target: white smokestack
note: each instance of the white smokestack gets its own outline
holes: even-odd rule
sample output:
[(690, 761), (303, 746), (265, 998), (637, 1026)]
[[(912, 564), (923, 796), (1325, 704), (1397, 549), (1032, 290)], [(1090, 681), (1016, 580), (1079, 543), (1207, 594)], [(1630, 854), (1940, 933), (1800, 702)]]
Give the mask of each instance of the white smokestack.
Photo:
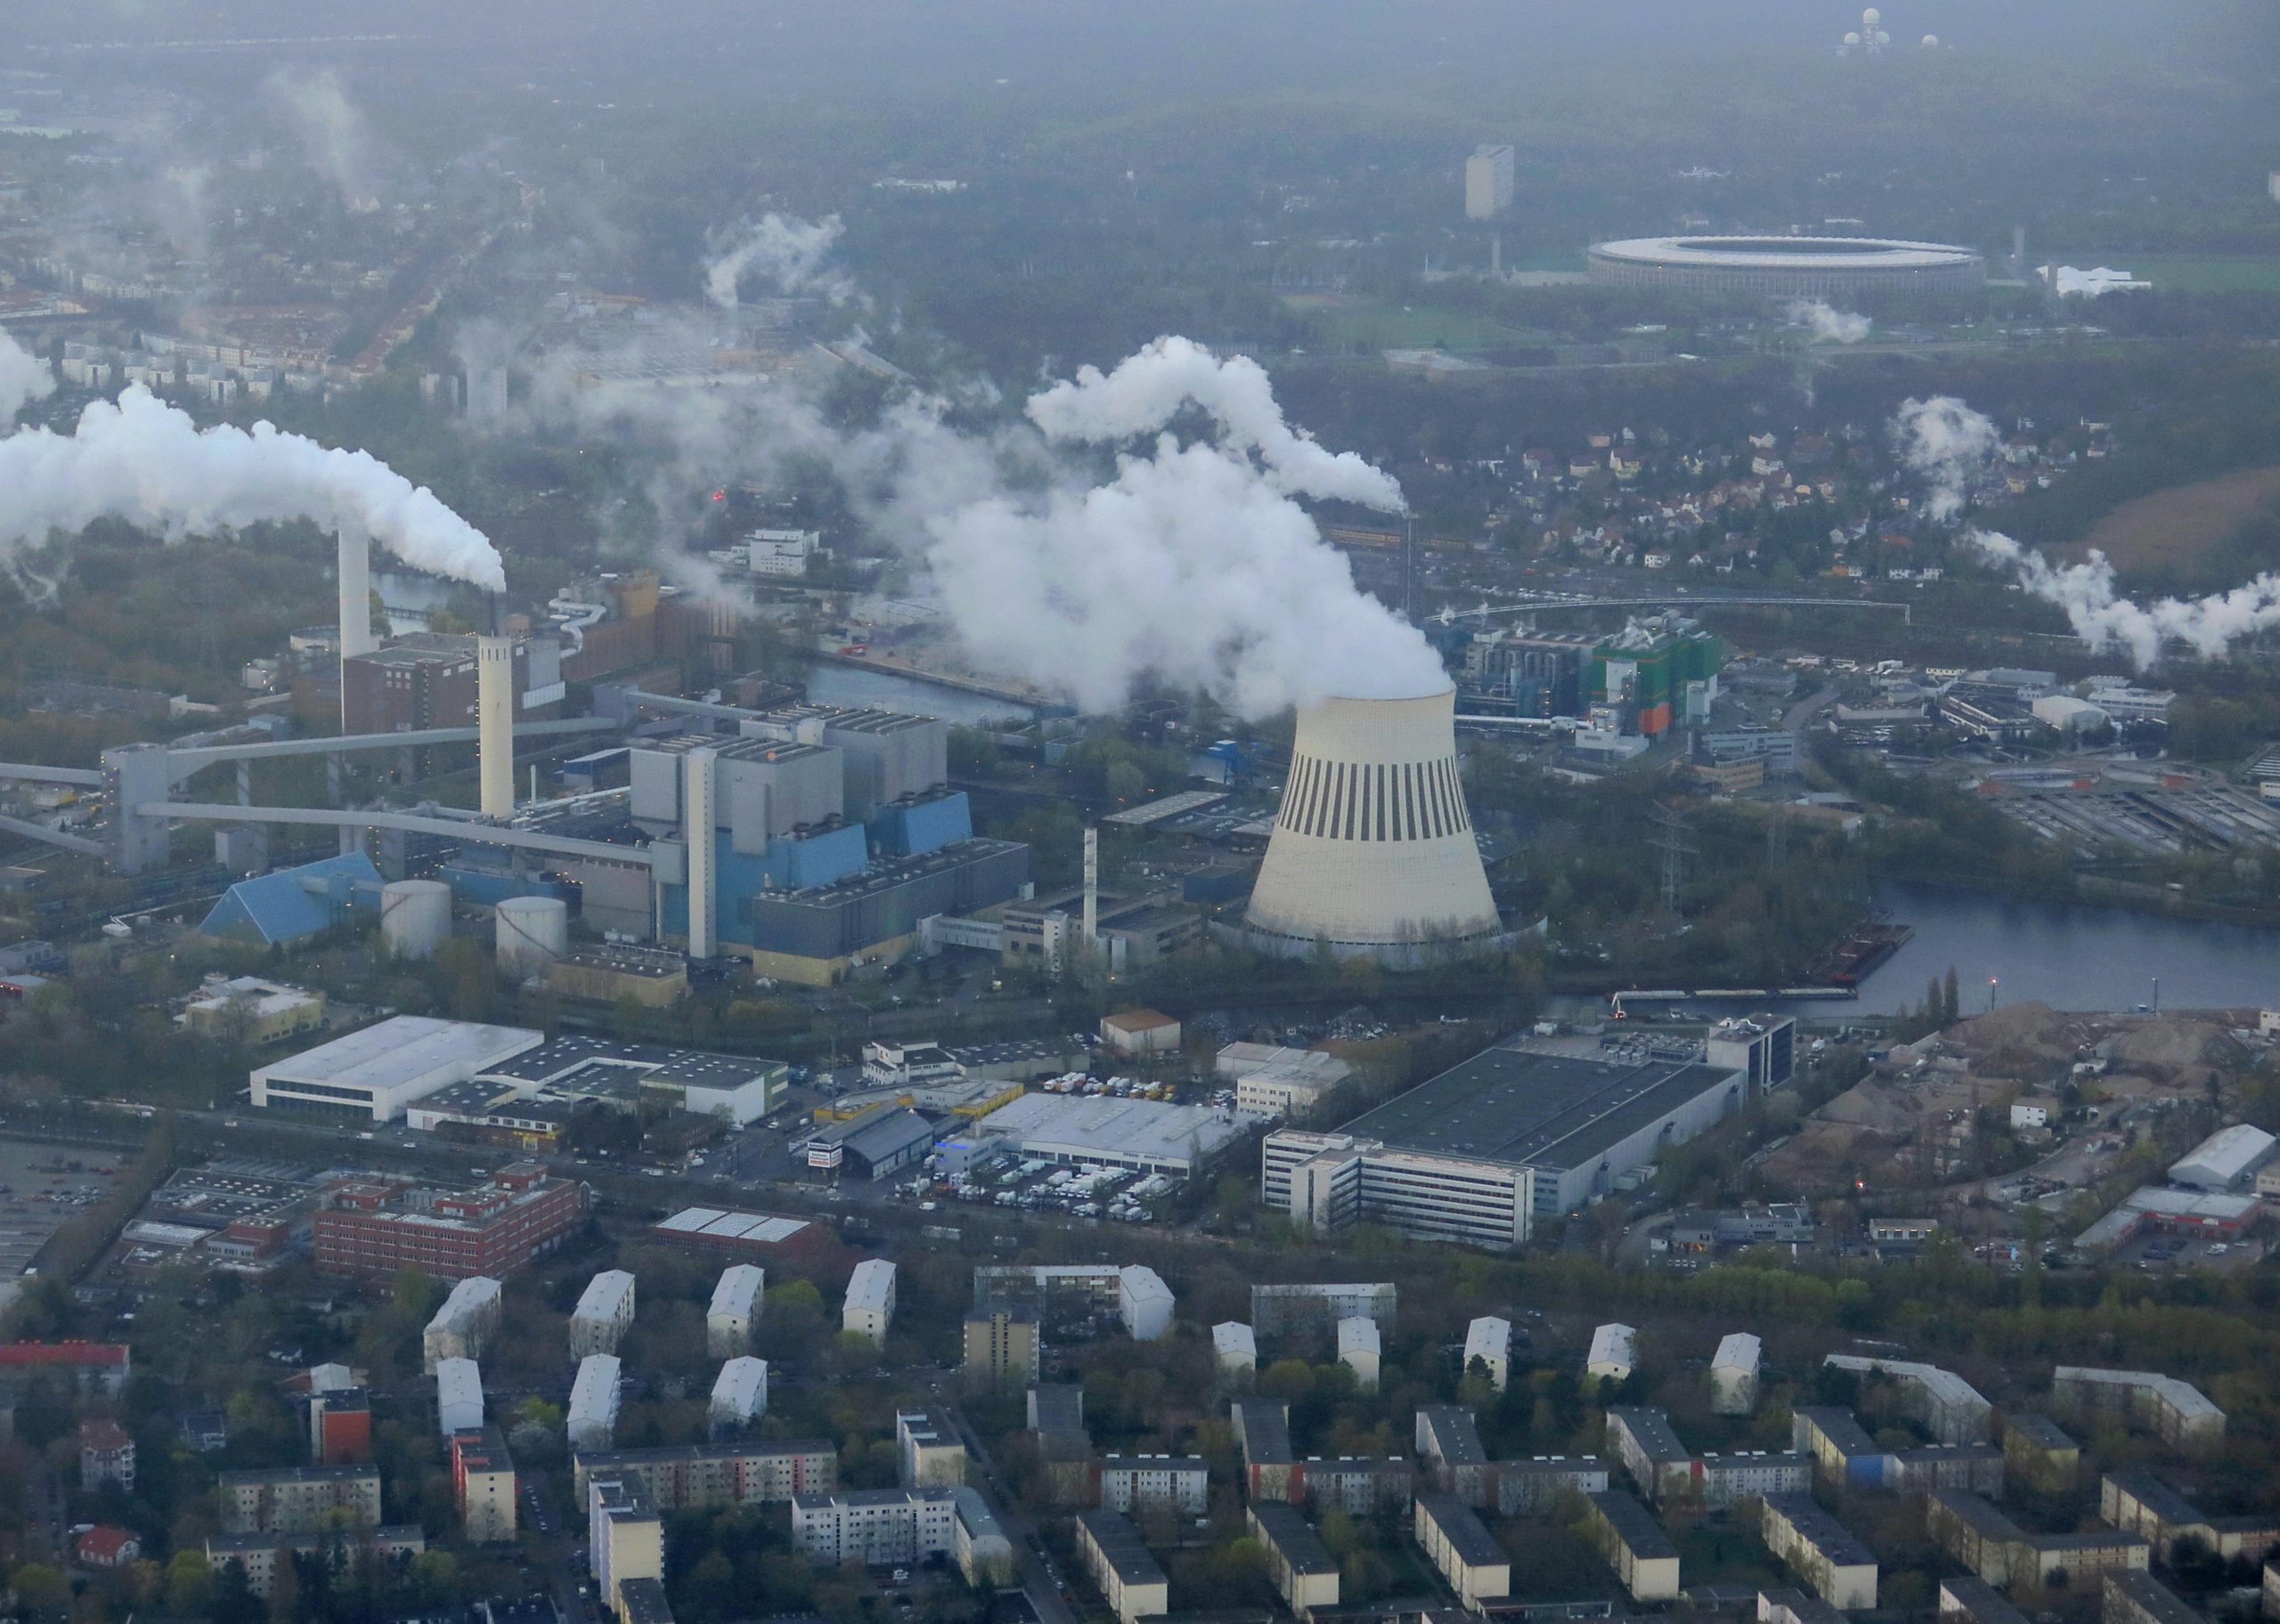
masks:
[(1082, 924), (1084, 946), (1088, 954), (1098, 946), (1098, 832), (1096, 827), (1088, 825), (1084, 832)]
[(487, 633), (477, 637), (477, 706), (479, 808), (484, 816), (502, 820), (511, 817), (515, 809), (512, 730), (514, 698), (512, 639), (501, 634)]
[(706, 747), (690, 750), (683, 759), (682, 834), (687, 846), (688, 954), (693, 959), (712, 959), (717, 951), (714, 907), (716, 881), (714, 768), (717, 752)]
[(353, 656), (373, 652), (378, 646), (370, 610), (370, 545), (368, 537), (354, 524), (342, 524), (338, 532), (337, 564), (340, 654), (344, 662)]
[(1495, 935), (1499, 922), (1466, 808), (1454, 735), (1454, 689), (1420, 697), (1388, 699), (1331, 698), (1299, 709), (1289, 779), (1246, 917), (1256, 946), (1301, 957), (1325, 942), (1332, 952), (1409, 963), (1433, 943), (1477, 944)]
[(326, 447), (263, 421), (248, 431), (224, 425), (200, 432), (190, 418), (135, 385), (113, 402), (91, 402), (69, 437), (41, 427), (0, 439), (0, 554), (45, 540), (51, 531), (77, 532), (106, 516), (159, 532), (168, 541), (214, 530), (305, 517), (333, 532), (351, 529), (379, 541), (408, 564), (495, 591), (505, 585), (502, 562), (489, 540), (425, 488), (415, 486), (368, 453)]

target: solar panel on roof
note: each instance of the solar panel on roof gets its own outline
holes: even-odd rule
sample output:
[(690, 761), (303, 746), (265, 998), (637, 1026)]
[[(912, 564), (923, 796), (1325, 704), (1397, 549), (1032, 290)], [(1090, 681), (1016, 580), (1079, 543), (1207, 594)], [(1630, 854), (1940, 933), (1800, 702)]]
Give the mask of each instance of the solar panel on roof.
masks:
[(677, 1214), (661, 1222), (657, 1228), (680, 1232), (702, 1230), (710, 1223), (725, 1215), (718, 1209), (694, 1207)]

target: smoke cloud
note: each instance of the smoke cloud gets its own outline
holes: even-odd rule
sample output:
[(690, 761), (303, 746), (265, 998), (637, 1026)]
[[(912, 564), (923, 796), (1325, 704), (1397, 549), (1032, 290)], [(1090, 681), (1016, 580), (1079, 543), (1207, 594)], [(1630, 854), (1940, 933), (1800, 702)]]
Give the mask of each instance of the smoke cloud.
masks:
[(1792, 325), (1811, 329), (1813, 339), (1849, 345), (1860, 343), (1869, 336), (1874, 323), (1865, 315), (1837, 310), (1823, 300), (1793, 300), (1787, 307), (1787, 318)]
[(350, 208), (367, 209), (376, 202), (371, 134), (362, 114), (349, 100), (338, 76), (329, 69), (310, 75), (274, 74), (265, 84), (265, 92), (284, 118), (300, 147), (305, 162), (334, 188)]
[(2168, 642), (2181, 641), (2206, 658), (2222, 658), (2239, 639), (2280, 624), (2280, 574), (2267, 572), (2239, 587), (2194, 599), (2162, 598), (2144, 605), (2121, 593), (2113, 566), (2104, 553), (2092, 548), (2084, 563), (2056, 565), (2041, 553), (1999, 532), (1973, 530), (1968, 541), (1991, 560), (2011, 567), (2028, 593), (2063, 608), (2075, 633), (2093, 649), (2121, 648), (2140, 671), (2154, 664)]
[(45, 361), (20, 348), (12, 337), (0, 330), (0, 426), (7, 425), (25, 404), (47, 397), (55, 386)]
[(200, 431), (190, 418), (136, 385), (113, 402), (91, 402), (69, 436), (40, 427), (0, 440), (0, 552), (43, 542), (51, 531), (78, 531), (99, 517), (117, 517), (175, 540), (194, 532), (305, 517), (327, 529), (361, 531), (415, 567), (496, 590), (505, 585), (501, 559), (488, 540), (424, 488), (415, 486), (368, 453), (325, 447), (264, 422), (247, 431), (226, 426)]
[(739, 286), (748, 275), (764, 276), (783, 296), (818, 293), (840, 305), (858, 297), (855, 283), (843, 273), (826, 269), (825, 262), (844, 229), (837, 214), (813, 223), (770, 212), (758, 221), (714, 236), (704, 268), (705, 294), (712, 303), (725, 310), (737, 307)]
[(1936, 522), (1950, 521), (1964, 507), (1970, 477), (1989, 459), (2001, 438), (1992, 421), (1956, 397), (1939, 396), (1923, 400), (1910, 399), (1902, 403), (1893, 426), (1893, 442), (1907, 466), (1925, 477), (1931, 486), (1926, 510)]
[(1258, 453), (1269, 483), (1283, 492), (1351, 501), (1389, 512), (1405, 511), (1405, 502), (1396, 482), (1354, 452), (1331, 453), (1285, 422), (1265, 369), (1246, 355), (1222, 358), (1184, 337), (1161, 337), (1106, 374), (1091, 366), (1030, 398), (1027, 414), (1051, 439), (1112, 442), (1161, 429), (1191, 402), (1214, 418), (1223, 447)]

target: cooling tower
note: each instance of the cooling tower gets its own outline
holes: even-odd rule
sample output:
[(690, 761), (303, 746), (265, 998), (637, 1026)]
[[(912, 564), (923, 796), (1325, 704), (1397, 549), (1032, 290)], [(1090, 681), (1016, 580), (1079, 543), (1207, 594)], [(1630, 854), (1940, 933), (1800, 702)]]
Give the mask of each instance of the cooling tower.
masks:
[(1484, 945), (1498, 933), (1499, 922), (1464, 802), (1454, 735), (1454, 689), (1429, 696), (1389, 700), (1333, 698), (1299, 710), (1291, 772), (1246, 918), (1254, 946), (1296, 956), (1325, 943), (1337, 954), (1414, 962), (1431, 944)]

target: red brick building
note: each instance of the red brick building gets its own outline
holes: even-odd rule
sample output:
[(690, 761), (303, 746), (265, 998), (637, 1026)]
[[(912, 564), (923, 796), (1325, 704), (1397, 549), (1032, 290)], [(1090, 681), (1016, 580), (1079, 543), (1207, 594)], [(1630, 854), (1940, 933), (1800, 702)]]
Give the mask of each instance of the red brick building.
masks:
[(0, 1375), (48, 1371), (67, 1372), (75, 1377), (81, 1387), (116, 1394), (123, 1391), (131, 1370), (130, 1352), (124, 1344), (77, 1342), (22, 1342), (0, 1345)]
[(502, 1275), (550, 1251), (585, 1222), (590, 1201), (586, 1185), (553, 1179), (538, 1163), (518, 1162), (499, 1170), (488, 1184), (471, 1190), (438, 1190), (375, 1174), (337, 1181), (322, 1198), (313, 1222), (314, 1260), (324, 1271), (380, 1279), (408, 1268), (447, 1279)]
[(318, 1466), (338, 1466), (370, 1460), (372, 1449), (372, 1418), (368, 1397), (362, 1389), (343, 1389), (313, 1394), (310, 1401), (309, 1421), (312, 1459)]

